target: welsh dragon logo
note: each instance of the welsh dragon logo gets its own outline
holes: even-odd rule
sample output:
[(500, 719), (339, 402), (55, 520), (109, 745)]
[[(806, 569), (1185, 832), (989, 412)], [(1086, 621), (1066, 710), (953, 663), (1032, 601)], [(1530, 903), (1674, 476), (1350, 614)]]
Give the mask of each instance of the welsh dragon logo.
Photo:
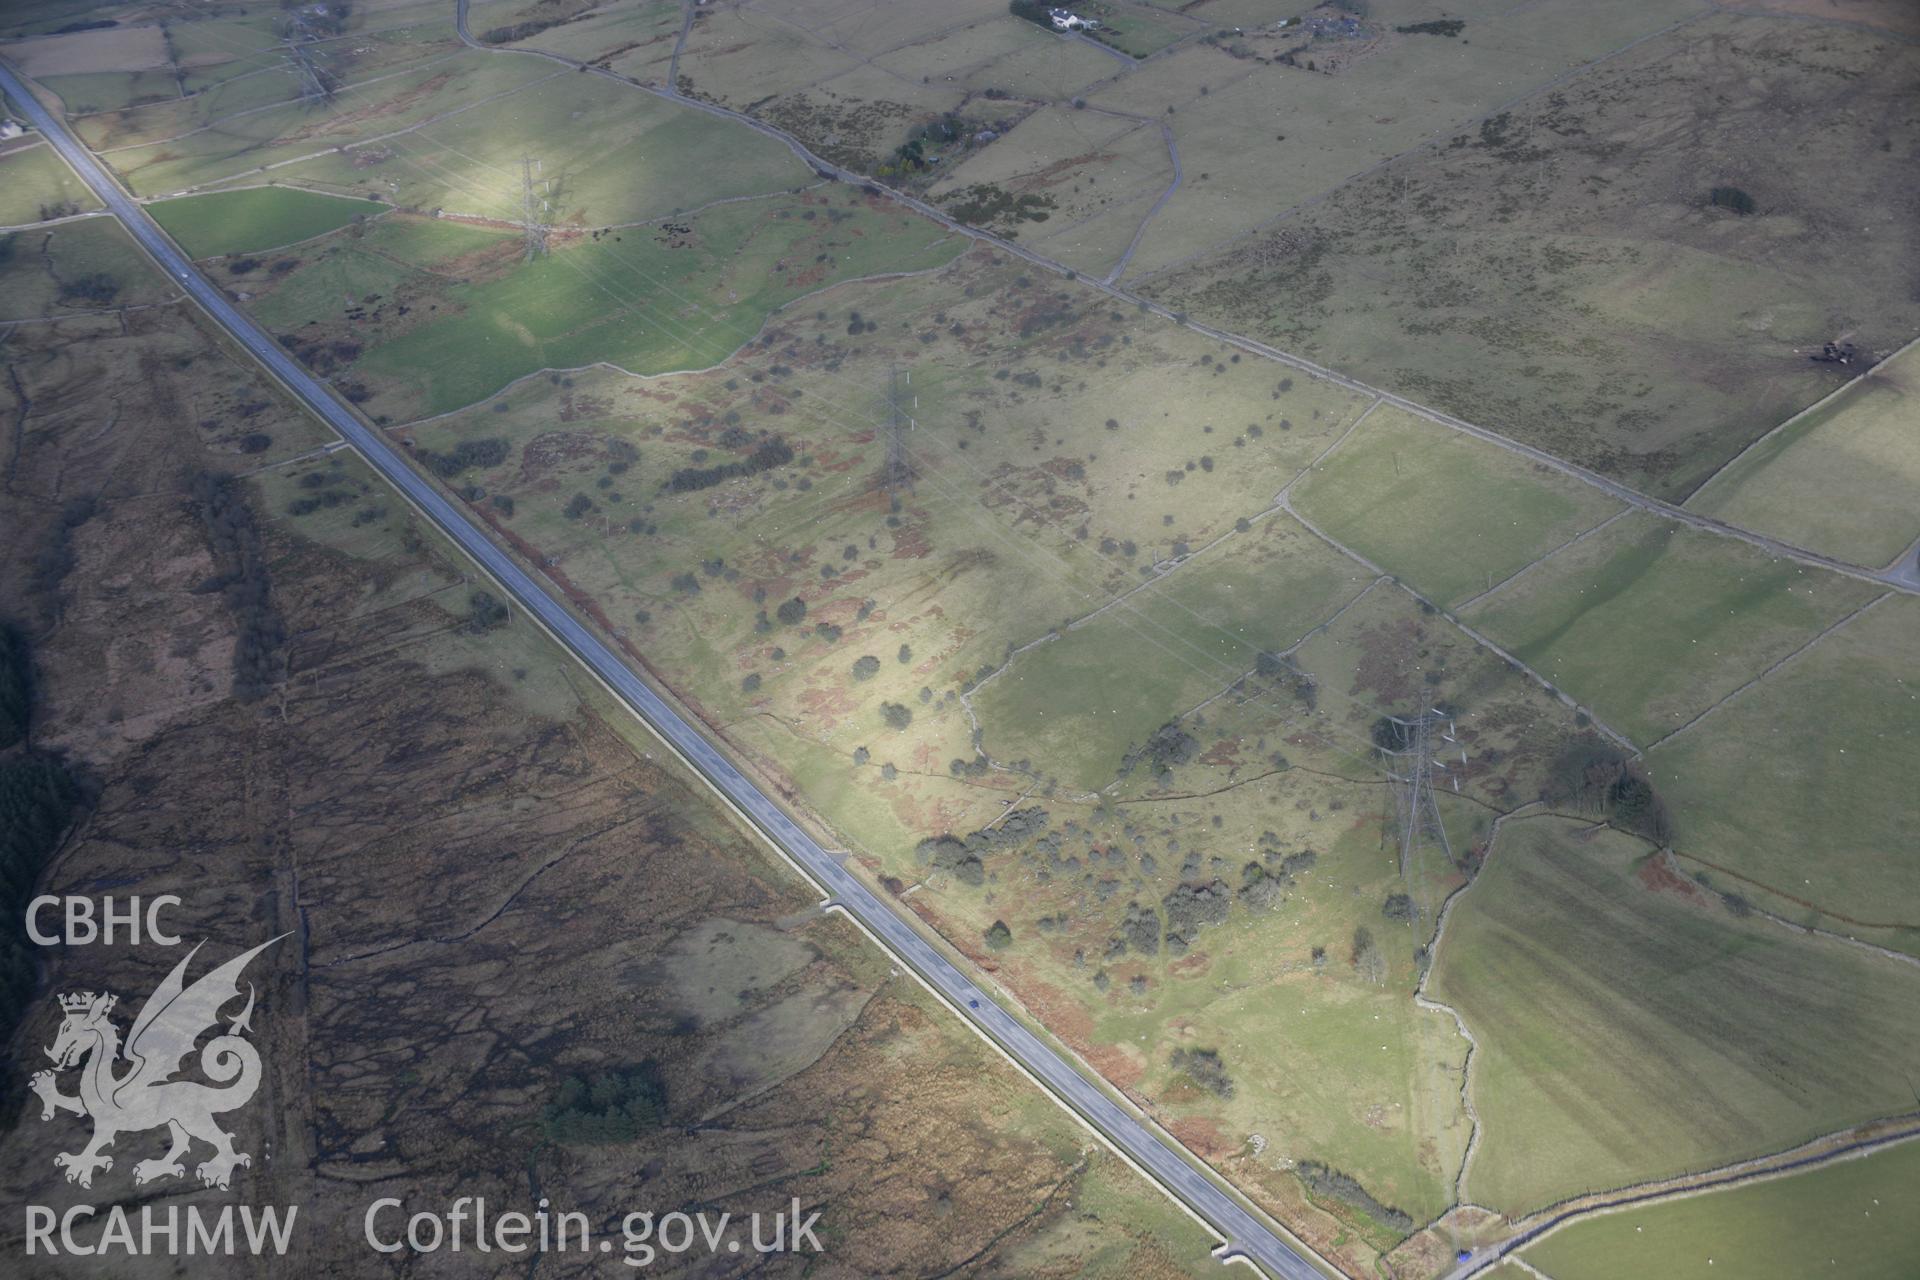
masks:
[[(29, 1083), (43, 1103), (42, 1120), (51, 1120), (58, 1110), (91, 1117), (95, 1126), (91, 1141), (80, 1152), (56, 1154), (54, 1161), (69, 1181), (90, 1188), (95, 1171), (112, 1170), (113, 1159), (104, 1152), (118, 1136), (166, 1126), (172, 1139), (169, 1151), (157, 1158), (138, 1161), (133, 1168), (134, 1184), (186, 1176), (182, 1160), (196, 1139), (215, 1148), (212, 1158), (196, 1166), (196, 1176), (208, 1187), (228, 1188), (234, 1167), (251, 1165), (251, 1156), (234, 1149), (233, 1136), (216, 1125), (214, 1116), (240, 1108), (252, 1098), (261, 1080), (261, 1058), (242, 1034), (249, 1031), (255, 996), (249, 982), (244, 1008), (199, 1051), (200, 1070), (214, 1085), (176, 1078), (203, 1033), (218, 1026), (220, 1009), (239, 996), (239, 979), (248, 964), (279, 937), (239, 955), (187, 986), (184, 975), (199, 946), (178, 963), (142, 1007), (123, 1046), (110, 1014), (118, 998), (110, 994), (74, 993), (59, 997), (64, 1017), (54, 1044), (46, 1051), (56, 1068), (37, 1072)], [(60, 1094), (57, 1073), (80, 1066), (78, 1096)], [(114, 1070), (121, 1061), (131, 1065), (118, 1075)]]

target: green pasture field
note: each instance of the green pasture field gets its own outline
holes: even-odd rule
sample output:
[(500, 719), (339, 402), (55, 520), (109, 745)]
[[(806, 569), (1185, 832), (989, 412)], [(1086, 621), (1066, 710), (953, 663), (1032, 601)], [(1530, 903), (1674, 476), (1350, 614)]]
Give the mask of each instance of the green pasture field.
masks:
[[(274, 178), (347, 193), (373, 193), (404, 207), (519, 223), (522, 217), (522, 157), (535, 158), (536, 216), (560, 228), (598, 228), (664, 218), (724, 200), (788, 191), (817, 181), (783, 144), (733, 124), (596, 76), (574, 75), (551, 79), (511, 96), (421, 127), (405, 136), (342, 156), (327, 156), (275, 171)], [(511, 65), (541, 66), (539, 59), (493, 54), (480, 56)], [(711, 158), (723, 150), (730, 160), (717, 166)]]
[(1492, 1268), (1479, 1274), (1486, 1280), (1537, 1280), (1536, 1273), (1525, 1268), (1519, 1262), (1506, 1258)]
[(1886, 943), (1920, 955), (1920, 870), (1911, 856), (1910, 783), (1920, 758), (1920, 608), (1912, 597), (1891, 595), (1731, 702), (1694, 729), (1650, 753), (1646, 762), (1674, 814), (1677, 848), (1729, 874), (1712, 873), (1722, 888), (1750, 893), (1756, 885), (1772, 890), (1779, 900), (1756, 897), (1781, 914), (1847, 934), (1870, 927), (1898, 931)]
[[(504, 47), (537, 49), (588, 62), (612, 57), (610, 64), (623, 74), (664, 84), (666, 69), (681, 28), (684, 10), (672, 0), (618, 0), (614, 3), (578, 5), (578, 13), (557, 25), (511, 42)], [(470, 12), (470, 28), (479, 39), (489, 30), (524, 22), (552, 21), (556, 16), (554, 7), (513, 0), (474, 7)]]
[[(1866, 350), (1893, 350), (1920, 330), (1920, 307), (1890, 284), (1908, 274), (1915, 249), (1899, 236), (1874, 237), (1859, 251), (1838, 248), (1861, 227), (1899, 225), (1893, 157), (1881, 150), (1877, 106), (1849, 119), (1858, 134), (1835, 150), (1802, 147), (1794, 122), (1861, 95), (1889, 106), (1903, 94), (1901, 53), (1866, 31), (1812, 33), (1800, 22), (1716, 15), (1676, 28), (1541, 95), (1348, 184), (1269, 231), (1137, 284), (1160, 302), (1311, 357), (1658, 494), (1680, 500), (1747, 444), (1838, 385), (1845, 371), (1807, 358), (1833, 335), (1836, 315)], [(1728, 173), (1771, 173), (1778, 182), (1748, 216), (1714, 205), (1698, 162), (1711, 153)], [(1669, 127), (1724, 90), (1727, 106), (1683, 146)], [(1197, 157), (1182, 138), (1187, 173), (1228, 167)], [(1187, 218), (1178, 199), (1160, 215), (1176, 228)], [(1210, 184), (1188, 183), (1180, 198), (1198, 200)], [(1215, 88), (1207, 103), (1226, 103), (1234, 94)], [(1859, 165), (1838, 161), (1841, 150), (1866, 157)], [(1176, 58), (1225, 57), (1199, 48)], [(1280, 125), (1291, 148), (1305, 135)]]
[(0, 319), (23, 319), (155, 302), (171, 293), (169, 282), (158, 273), (115, 219), (99, 218), (0, 234)]
[[(168, 46), (190, 92), (226, 82), (253, 69), (285, 63), (285, 52), (281, 45), (285, 20), (278, 9), (255, 8), (243, 13), (233, 9), (197, 13), (191, 7), (170, 17), (166, 26)], [(347, 19), (351, 27), (363, 26), (365, 5), (354, 5)], [(326, 46), (316, 41), (315, 53)]]
[(1602, 491), (1491, 444), (1416, 417), (1392, 406), (1382, 406), (1296, 484), (1290, 496), (1295, 509), (1325, 532), (1441, 604), (1455, 604), (1485, 591), (1535, 560), (1620, 512), (1624, 505)]
[(222, 267), (231, 287), (255, 294), (248, 303), (260, 321), (277, 332), (298, 333), (318, 318), (361, 308), (361, 299), (371, 294), (390, 295), (409, 287), (439, 289), (458, 283), (457, 263), (471, 259), (484, 262), (513, 260), (524, 241), (508, 231), (450, 221), (390, 215), (367, 224), (362, 237), (340, 236), (323, 244), (303, 245), (276, 259), (264, 274), (235, 275), (231, 262)]
[(484, 399), (514, 379), (547, 368), (574, 368), (605, 361), (637, 374), (712, 366), (753, 336), (771, 311), (838, 278), (935, 267), (961, 251), (962, 245), (934, 224), (869, 204), (864, 196), (830, 203), (825, 196), (723, 206), (686, 218), (691, 237), (648, 231), (574, 243), (480, 283), (423, 283), (421, 289), (445, 298), (452, 314), (443, 319), (396, 318), (394, 331), (363, 330), (369, 350), (355, 369), (382, 389), (373, 403), (396, 418), (444, 412)]
[(1572, 1195), (1713, 1167), (1777, 1150), (1861, 1121), (1911, 1108), (1904, 1067), (1920, 1049), (1920, 972), (1838, 941), (1793, 933), (1738, 911), (1665, 866), (1640, 840), (1553, 817), (1510, 822), (1474, 885), (1455, 904), (1430, 983), (1431, 995), (1457, 1008), (1478, 1040), (1471, 1085), (1483, 1132), (1464, 1190), (1472, 1201), (1515, 1215)]
[(355, 219), (377, 216), (389, 207), (376, 202), (350, 199), (285, 187), (271, 186), (229, 190), (162, 201), (149, 205), (147, 210), (194, 259), (253, 253), (294, 245), (345, 227)]
[(1656, 1274), (1676, 1280), (1719, 1280), (1728, 1273), (1755, 1280), (1803, 1280), (1816, 1276), (1844, 1276), (1852, 1280), (1905, 1280), (1920, 1254), (1920, 1220), (1911, 1211), (1915, 1187), (1920, 1187), (1920, 1143), (1910, 1142), (1785, 1177), (1600, 1216), (1571, 1224), (1526, 1249), (1523, 1256), (1557, 1280), (1595, 1280), (1627, 1274)]
[(1920, 516), (1913, 501), (1920, 479), (1920, 347), (1911, 347), (1764, 440), (1717, 474), (1687, 501), (1688, 508), (1851, 562), (1876, 567), (1888, 564), (1920, 537)]
[(1698, 532), (1637, 511), (1541, 562), (1461, 615), (1638, 744), (1647, 747), (1689, 721), (1879, 593), (1873, 585), (1773, 557), (1736, 539)]
[(4, 55), (22, 75), (29, 77), (132, 71), (167, 68), (171, 63), (161, 23), (123, 12), (112, 19), (71, 23), (74, 28), (35, 33), (5, 44)]
[(219, 62), (210, 61), (204, 65), (182, 68), (182, 84), (190, 95), (225, 86), (232, 82), (259, 76), (287, 72), (287, 64), (280, 51), (269, 46), (255, 52), (238, 54)]
[(1088, 36), (1138, 59), (1161, 51), (1190, 35), (1206, 30), (1205, 24), (1183, 14), (1157, 11), (1147, 6), (1123, 2), (1111, 3), (1107, 0), (1082, 0), (1075, 11), (1083, 17), (1097, 20), (1102, 26)]
[(219, 127), (172, 140), (116, 151), (107, 157), (124, 180), (140, 195), (170, 194), (258, 172), (266, 167), (382, 138), (379, 154), (408, 155), (407, 130), (480, 105), (511, 101), (510, 95), (540, 80), (568, 74), (556, 66), (531, 59), (464, 50), (445, 59), (368, 84), (344, 87), (327, 103), (294, 102), (228, 119)]
[(59, 206), (73, 212), (99, 209), (99, 202), (52, 148), (43, 144), (15, 148), (0, 154), (0, 225), (22, 225), (38, 221)]
[(142, 105), (167, 103), (179, 100), (179, 84), (173, 72), (166, 68), (146, 68), (132, 71), (98, 71), (46, 76), (36, 81), (58, 97), (66, 115), (83, 117), (104, 112), (114, 112)]
[(1094, 617), (1060, 631), (1058, 638), (1024, 652), (972, 697), (975, 711), (987, 731), (985, 747), (998, 758), (1032, 757), (1073, 786), (1093, 790), (1108, 784), (1129, 748), (1143, 744), (1154, 730), (1235, 683), (1252, 670), (1259, 652), (1290, 649), (1372, 581), (1374, 576), (1312, 535), (1283, 512), (1274, 512), (1170, 570)]
[[(207, 86), (185, 97), (170, 93), (159, 99), (131, 103), (124, 109), (95, 111), (70, 121), (76, 133), (90, 148), (100, 151), (179, 137), (201, 128), (216, 128), (247, 112), (298, 99), (304, 89), (297, 75), (282, 64), (270, 64)], [(65, 96), (72, 114), (73, 97)]]
[[(282, 43), (284, 18), (276, 9), (251, 8), (246, 12), (232, 10), (167, 22), (168, 43), (183, 68), (230, 69), (236, 64), (246, 64)], [(366, 5), (358, 4), (349, 11), (348, 22), (353, 28), (369, 25), (365, 15)]]
[(302, 46), (318, 74), (335, 87), (330, 102), (302, 102), (309, 85), (281, 48), (270, 25), (258, 32), (214, 19), (170, 26), (178, 46), (193, 45), (195, 35), (205, 46), (204, 52), (183, 51), (183, 86), (188, 93), (85, 116), (73, 122), (82, 139), (97, 150), (118, 150), (187, 139), (203, 130), (215, 133), (250, 130), (254, 118), (277, 106), (270, 119), (308, 125), (332, 115), (348, 115), (385, 85), (397, 84), (411, 71), (427, 71), (464, 51), (450, 26), (440, 25), (425, 39), (412, 29), (343, 35)]

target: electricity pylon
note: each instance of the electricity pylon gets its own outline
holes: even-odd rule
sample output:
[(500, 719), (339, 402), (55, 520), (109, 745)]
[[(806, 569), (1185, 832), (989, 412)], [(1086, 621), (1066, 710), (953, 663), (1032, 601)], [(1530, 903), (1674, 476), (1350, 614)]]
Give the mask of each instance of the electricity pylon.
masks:
[(882, 475), (883, 484), (890, 494), (897, 496), (899, 489), (912, 489), (914, 478), (913, 468), (908, 458), (903, 435), (912, 421), (902, 409), (899, 371), (896, 365), (890, 367), (890, 381), (888, 397), (889, 418), (886, 459)]
[[(1398, 864), (1401, 877), (1411, 885), (1410, 864), (1429, 841), (1439, 843), (1451, 866), (1453, 860), (1451, 847), (1434, 791), (1436, 776), (1449, 776), (1450, 766), (1436, 758), (1436, 749), (1454, 740), (1451, 719), (1437, 709), (1430, 708), (1413, 717), (1387, 717), (1399, 728), (1400, 750), (1385, 752), (1389, 763), (1389, 776), (1394, 793), (1400, 841)], [(1457, 778), (1451, 782), (1458, 789)]]
[(523, 225), (526, 242), (526, 257), (529, 262), (545, 249), (545, 227), (534, 215), (534, 203), (533, 176), (536, 163), (532, 158), (523, 156)]
[(303, 44), (294, 44), (290, 46), (292, 60), (300, 76), (303, 88), (302, 102), (330, 101), (333, 94), (328, 82), (317, 68), (307, 47)]

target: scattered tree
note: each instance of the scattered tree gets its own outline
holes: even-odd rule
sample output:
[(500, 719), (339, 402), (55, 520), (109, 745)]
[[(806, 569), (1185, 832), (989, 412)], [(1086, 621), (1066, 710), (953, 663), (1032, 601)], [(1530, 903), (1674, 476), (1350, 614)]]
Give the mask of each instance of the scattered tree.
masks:
[(606, 1071), (590, 1079), (571, 1075), (561, 1085), (553, 1101), (542, 1111), (542, 1128), (549, 1139), (567, 1146), (606, 1145), (631, 1141), (665, 1124), (667, 1095), (664, 1078), (656, 1063), (650, 1060), (630, 1069)]
[(476, 591), (470, 595), (470, 610), (466, 628), (470, 633), (482, 634), (508, 624), (510, 614), (507, 606), (485, 591)]
[(1716, 207), (1726, 209), (1740, 216), (1750, 215), (1756, 211), (1757, 205), (1753, 197), (1739, 188), (1727, 186), (1714, 187), (1709, 194), (1709, 203)]
[(216, 575), (197, 590), (219, 590), (238, 631), (233, 658), (233, 697), (242, 702), (254, 701), (265, 695), (277, 678), (285, 635), (284, 625), (271, 599), (271, 587), (263, 545), (243, 488), (228, 477), (200, 472), (188, 486), (217, 569)]
[(0, 623), (0, 751), (9, 748), (27, 737), (32, 697), (32, 666), (29, 645), (24, 635), (10, 624)]
[(1385, 959), (1369, 929), (1364, 926), (1357, 926), (1354, 932), (1350, 959), (1357, 973), (1367, 982), (1377, 985), (1385, 980), (1387, 968)]
[(1194, 1084), (1224, 1100), (1234, 1097), (1235, 1085), (1230, 1077), (1218, 1052), (1214, 1050), (1175, 1048), (1169, 1061), (1172, 1069), (1186, 1075)]

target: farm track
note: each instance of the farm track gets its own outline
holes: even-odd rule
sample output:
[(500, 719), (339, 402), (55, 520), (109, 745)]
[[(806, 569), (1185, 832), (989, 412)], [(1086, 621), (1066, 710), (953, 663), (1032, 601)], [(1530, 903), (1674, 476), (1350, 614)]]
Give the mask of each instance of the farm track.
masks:
[(106, 210), (91, 210), (28, 223), (0, 225), (0, 233), (35, 230), (110, 216)]
[(1888, 575), (1888, 581), (1901, 583), (1916, 589), (1920, 589), (1920, 539), (1919, 538), (1882, 571)]
[(1122, 277), (1141, 244), (1153, 219), (1180, 188), (1183, 182), (1183, 172), (1176, 137), (1170, 125), (1161, 120), (1107, 109), (1097, 109), (1100, 113), (1157, 125), (1168, 150), (1172, 171), (1170, 182), (1142, 217), (1140, 222), (1125, 251), (1103, 279), (1105, 285), (1112, 286)]

